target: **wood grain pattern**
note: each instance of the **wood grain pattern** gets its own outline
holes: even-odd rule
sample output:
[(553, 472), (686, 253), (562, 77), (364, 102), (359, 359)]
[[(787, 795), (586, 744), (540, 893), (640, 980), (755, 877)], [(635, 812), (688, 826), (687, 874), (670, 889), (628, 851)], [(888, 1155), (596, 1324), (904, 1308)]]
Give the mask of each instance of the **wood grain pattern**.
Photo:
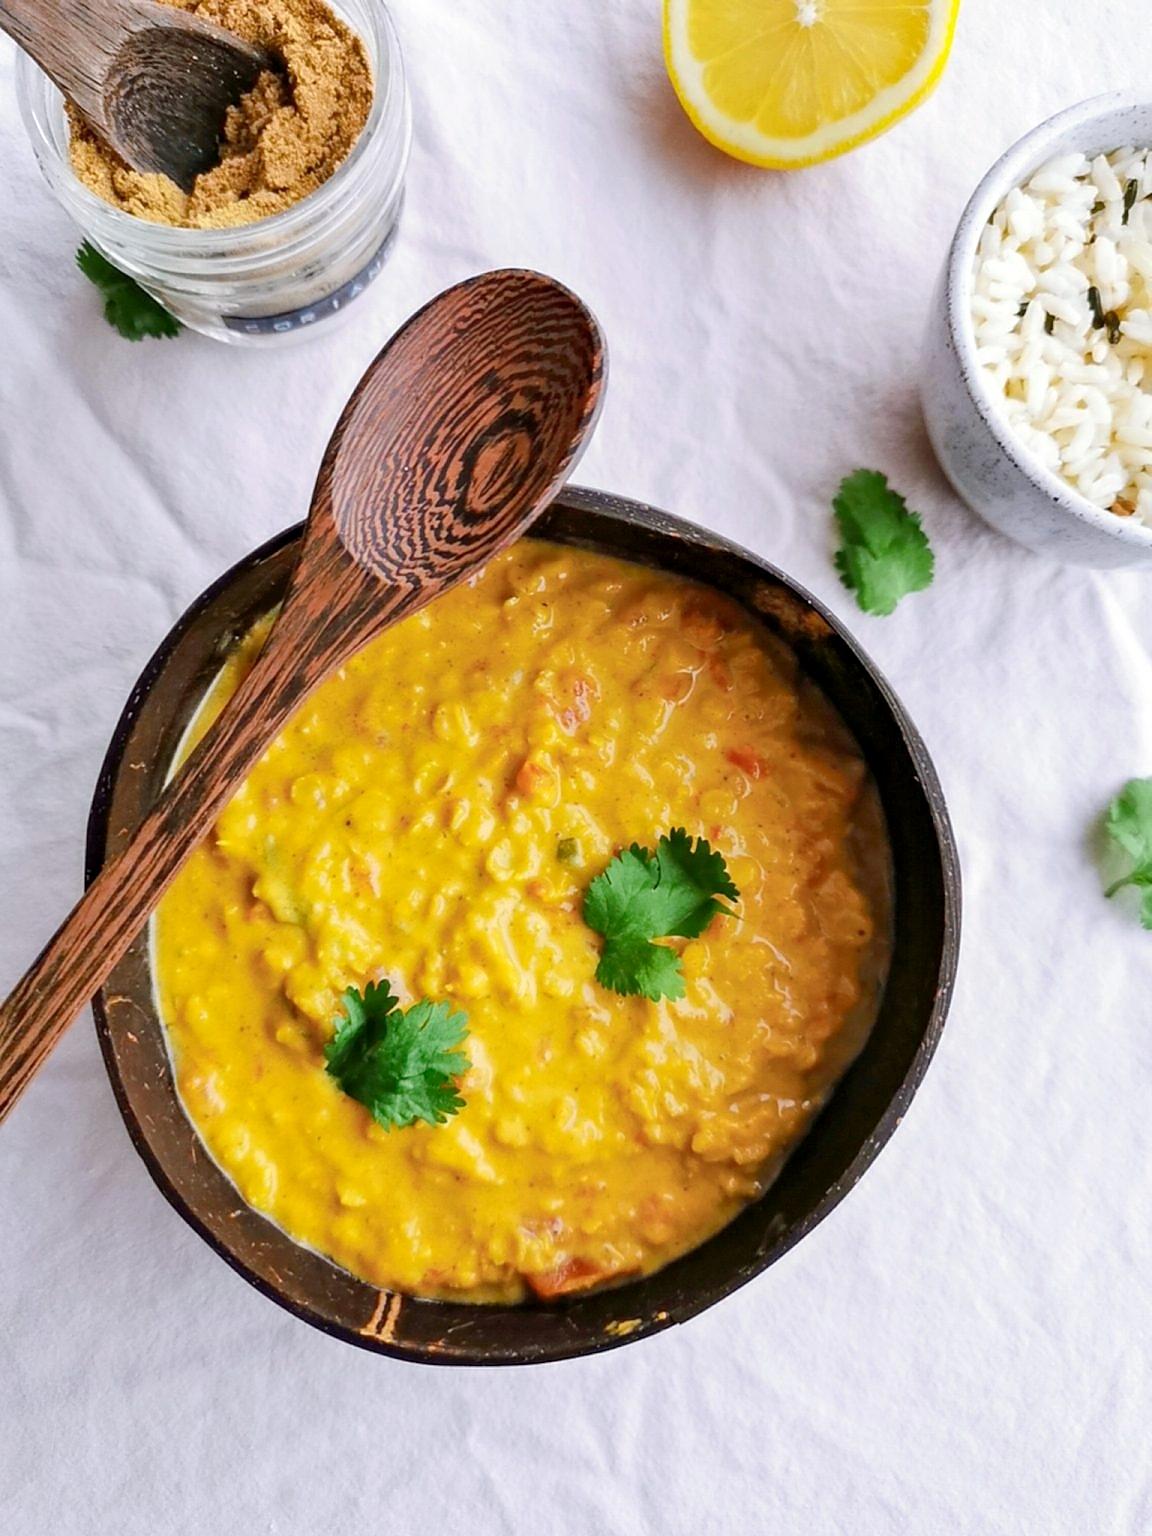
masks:
[(280, 617), (258, 662), (217, 722), (150, 812), (127, 847), (103, 871), (0, 1010), (0, 1121), (4, 1118), (69, 1023), (122, 956), (189, 854), (306, 695), (369, 640), (464, 579), (521, 534), (558, 491), (595, 423), (602, 388), (604, 348), (596, 322), (572, 294), (539, 274), (513, 271), (488, 274), (450, 290), (414, 317), (372, 363), (340, 418), (321, 465), (300, 554)]
[(254, 85), (260, 71), (282, 67), (271, 55), (216, 25), (153, 0), (0, 0), (0, 26), (34, 59), (96, 129), (134, 170), (166, 174), (187, 192), (198, 174), (217, 165), (226, 110)]

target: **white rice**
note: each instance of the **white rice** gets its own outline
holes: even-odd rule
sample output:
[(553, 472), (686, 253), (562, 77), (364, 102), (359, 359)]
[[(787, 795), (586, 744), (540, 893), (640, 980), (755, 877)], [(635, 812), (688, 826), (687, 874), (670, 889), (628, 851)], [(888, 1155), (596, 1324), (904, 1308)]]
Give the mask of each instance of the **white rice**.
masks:
[(1152, 152), (1128, 147), (1090, 161), (1081, 153), (1060, 155), (1007, 195), (982, 233), (975, 264), (972, 312), (977, 358), (1010, 425), (1033, 455), (1094, 505), (1152, 526), (1152, 200)]

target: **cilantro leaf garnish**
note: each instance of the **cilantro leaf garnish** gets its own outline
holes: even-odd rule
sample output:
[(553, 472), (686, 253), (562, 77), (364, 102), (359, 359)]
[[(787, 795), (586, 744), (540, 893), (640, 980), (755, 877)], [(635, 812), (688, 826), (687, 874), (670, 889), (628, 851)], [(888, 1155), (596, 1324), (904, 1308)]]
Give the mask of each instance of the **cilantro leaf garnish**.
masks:
[(604, 986), (623, 995), (642, 995), (654, 1001), (664, 997), (675, 999), (684, 996), (685, 987), (680, 958), (671, 948), (651, 942), (660, 937), (699, 937), (717, 914), (734, 915), (717, 897), (739, 900), (739, 894), (728, 873), (723, 856), (701, 838), (693, 842), (684, 829), (674, 829), (660, 840), (654, 853), (635, 844), (615, 857), (589, 887), (584, 902), (584, 919), (605, 941), (595, 978)]
[(149, 337), (168, 338), (177, 336), (182, 329), (180, 322), (134, 280), (111, 263), (86, 240), (76, 252), (76, 262), (82, 272), (103, 294), (105, 319), (126, 339), (134, 341)]
[(1119, 847), (1131, 856), (1133, 863), (1130, 872), (1113, 883), (1105, 893), (1108, 898), (1127, 887), (1136, 887), (1143, 892), (1141, 904), (1141, 921), (1144, 928), (1152, 931), (1152, 778), (1132, 779), (1112, 803), (1106, 816), (1106, 830)]
[(843, 542), (834, 559), (844, 585), (854, 592), (861, 610), (877, 616), (890, 615), (903, 596), (928, 588), (934, 576), (934, 556), (917, 514), (909, 511), (903, 497), (889, 487), (886, 477), (879, 472), (861, 469), (845, 478), (832, 504)]
[(345, 1092), (367, 1107), (381, 1126), (402, 1128), (420, 1121), (439, 1125), (465, 1107), (455, 1081), (471, 1066), (467, 1057), (457, 1049), (467, 1036), (467, 1017), (446, 1003), (424, 1000), (403, 1011), (387, 980), (368, 984), (363, 993), (349, 987), (343, 996), (344, 1015), (335, 1021), (335, 1035), (325, 1049), (326, 1069)]

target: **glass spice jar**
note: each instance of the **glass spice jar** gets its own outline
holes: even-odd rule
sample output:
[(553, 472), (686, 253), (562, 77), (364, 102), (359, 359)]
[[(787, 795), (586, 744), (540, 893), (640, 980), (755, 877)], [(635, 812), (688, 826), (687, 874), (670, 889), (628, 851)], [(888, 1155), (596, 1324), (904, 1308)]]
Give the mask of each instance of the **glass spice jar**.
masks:
[(92, 245), (137, 281), (185, 325), (217, 340), (248, 346), (280, 345), (330, 330), (381, 271), (397, 231), (411, 139), (411, 112), (399, 42), (388, 11), (376, 0), (329, 0), (334, 10), (362, 40), (372, 68), (375, 94), (367, 120), (349, 155), (317, 190), (281, 213), (246, 225), (222, 229), (183, 229), (144, 220), (111, 205), (84, 186), (72, 171), (69, 156), (69, 130), (61, 93), (26, 55), (17, 55), (17, 95), (24, 123), (41, 169), (55, 195)]

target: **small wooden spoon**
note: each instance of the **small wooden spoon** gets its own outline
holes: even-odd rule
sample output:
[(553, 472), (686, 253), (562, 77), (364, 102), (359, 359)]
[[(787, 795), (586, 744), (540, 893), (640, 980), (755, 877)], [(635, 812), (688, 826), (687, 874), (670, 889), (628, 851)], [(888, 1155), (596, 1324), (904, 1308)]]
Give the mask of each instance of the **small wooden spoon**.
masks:
[(164, 174), (188, 192), (197, 175), (217, 165), (226, 113), (267, 69), (283, 73), (282, 65), (269, 54), (220, 27), (156, 0), (0, 0), (0, 26), (31, 56), (127, 164), (140, 172)]
[(603, 340), (594, 318), (572, 294), (548, 278), (526, 271), (499, 271), (446, 291), (405, 325), (369, 367), (336, 426), (322, 462), (298, 558), (278, 620), (253, 670), (124, 848), (103, 870), (0, 1010), (0, 1121), (4, 1118), (68, 1025), (124, 954), (187, 857), (306, 695), (369, 640), (467, 578), (520, 535), (551, 500), (570, 470), (596, 422), (603, 378)]

